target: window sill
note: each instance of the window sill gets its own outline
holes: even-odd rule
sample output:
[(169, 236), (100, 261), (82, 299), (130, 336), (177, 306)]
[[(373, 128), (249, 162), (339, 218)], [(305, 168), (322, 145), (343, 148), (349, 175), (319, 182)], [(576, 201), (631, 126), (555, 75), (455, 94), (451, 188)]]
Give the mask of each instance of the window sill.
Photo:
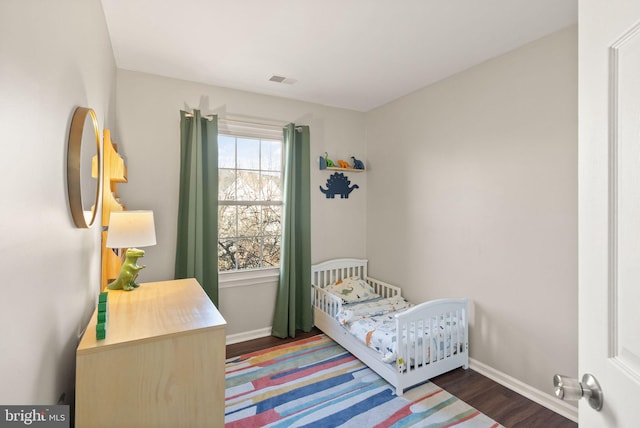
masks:
[(219, 273), (219, 287), (220, 289), (237, 287), (261, 285), (272, 282), (277, 282), (279, 278), (279, 268), (271, 268), (267, 269), (260, 269), (244, 271), (230, 272), (223, 272)]

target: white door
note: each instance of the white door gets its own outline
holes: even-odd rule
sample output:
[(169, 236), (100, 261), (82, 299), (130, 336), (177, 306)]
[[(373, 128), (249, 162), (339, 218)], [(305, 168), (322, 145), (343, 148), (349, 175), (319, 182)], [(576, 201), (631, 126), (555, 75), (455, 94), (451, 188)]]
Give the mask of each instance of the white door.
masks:
[(580, 377), (586, 372), (594, 375), (602, 389), (604, 399), (603, 408), (599, 412), (591, 408), (586, 400), (579, 401), (579, 427), (640, 427), (640, 0), (581, 0), (579, 4), (579, 365)]

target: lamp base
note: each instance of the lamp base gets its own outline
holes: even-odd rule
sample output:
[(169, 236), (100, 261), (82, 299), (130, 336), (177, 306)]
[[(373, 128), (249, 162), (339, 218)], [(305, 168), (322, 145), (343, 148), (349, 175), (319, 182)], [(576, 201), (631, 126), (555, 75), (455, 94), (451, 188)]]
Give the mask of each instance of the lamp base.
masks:
[(126, 291), (130, 291), (140, 286), (134, 282), (137, 277), (140, 270), (146, 267), (146, 265), (137, 265), (138, 258), (143, 257), (145, 253), (144, 250), (133, 248), (126, 249), (125, 258), (118, 277), (107, 285), (108, 290), (117, 290), (121, 289)]

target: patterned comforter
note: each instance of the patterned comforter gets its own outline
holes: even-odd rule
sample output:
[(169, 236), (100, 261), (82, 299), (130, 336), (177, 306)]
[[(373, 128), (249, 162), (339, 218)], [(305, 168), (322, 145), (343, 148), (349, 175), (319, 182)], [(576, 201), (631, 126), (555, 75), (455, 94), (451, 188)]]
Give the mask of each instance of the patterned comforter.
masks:
[[(355, 337), (382, 355), (382, 360), (387, 363), (393, 363), (397, 357), (397, 337), (395, 315), (414, 306), (401, 297), (380, 298), (358, 303), (344, 304), (342, 310), (336, 315), (336, 319)], [(433, 337), (431, 344), (433, 346), (440, 342), (440, 351), (445, 352), (445, 342), (448, 354), (451, 341), (449, 337), (445, 337), (446, 340), (442, 341), (447, 328), (451, 324), (448, 320), (440, 318), (440, 320), (434, 319), (430, 322), (432, 326), (437, 326), (438, 334)], [(431, 336), (429, 325), (424, 326), (420, 323), (402, 332), (404, 340), (409, 335), (409, 340), (417, 340), (420, 345), (424, 339), (428, 341)], [(430, 358), (431, 345), (426, 358)]]

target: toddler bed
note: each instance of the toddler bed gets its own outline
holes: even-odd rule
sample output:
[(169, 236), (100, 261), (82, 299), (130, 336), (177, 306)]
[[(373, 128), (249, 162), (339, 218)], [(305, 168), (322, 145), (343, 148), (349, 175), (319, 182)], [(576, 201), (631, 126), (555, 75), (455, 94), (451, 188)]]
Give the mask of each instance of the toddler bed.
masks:
[(468, 334), (467, 299), (440, 299), (413, 305), (403, 299), (400, 288), (367, 276), (367, 260), (355, 259), (334, 259), (312, 266), (312, 295), (315, 325), (377, 373), (394, 387), (397, 395), (402, 395), (405, 390), (436, 376), (459, 367), (468, 368)]

